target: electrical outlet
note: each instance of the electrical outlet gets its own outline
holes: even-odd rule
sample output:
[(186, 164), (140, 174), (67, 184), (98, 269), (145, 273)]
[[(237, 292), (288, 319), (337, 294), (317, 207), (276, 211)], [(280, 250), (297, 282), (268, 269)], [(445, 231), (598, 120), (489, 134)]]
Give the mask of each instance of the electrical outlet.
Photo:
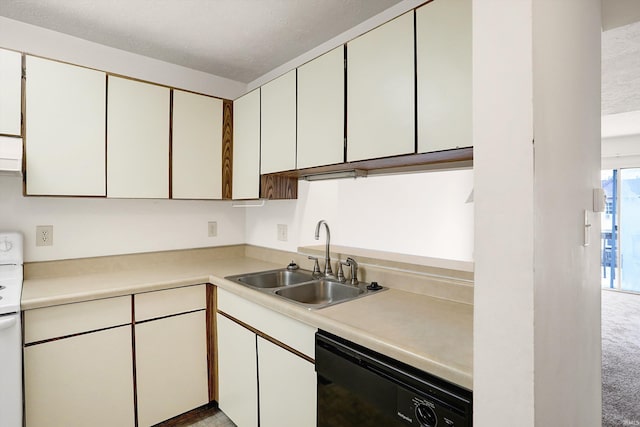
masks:
[(208, 223), (208, 237), (216, 237), (217, 235), (217, 222), (215, 221), (211, 221), (209, 222)]
[(41, 225), (36, 227), (36, 246), (53, 246), (53, 225)]
[(277, 227), (277, 239), (280, 241), (286, 241), (288, 240), (287, 231), (287, 225), (285, 224), (278, 224)]

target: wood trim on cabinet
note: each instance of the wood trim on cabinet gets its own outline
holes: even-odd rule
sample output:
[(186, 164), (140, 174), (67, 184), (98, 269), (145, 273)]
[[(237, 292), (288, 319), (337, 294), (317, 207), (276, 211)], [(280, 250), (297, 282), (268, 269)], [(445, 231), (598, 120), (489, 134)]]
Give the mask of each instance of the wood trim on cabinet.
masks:
[(168, 187), (168, 198), (171, 199), (173, 198), (172, 190), (173, 172), (172, 158), (173, 154), (173, 108), (174, 90), (170, 88), (169, 95), (169, 142), (168, 165), (168, 180), (169, 178)]
[(232, 196), (233, 148), (233, 102), (228, 100), (223, 100), (223, 116), (222, 139), (222, 200), (231, 200)]
[(226, 313), (222, 311), (218, 310), (217, 313), (236, 323), (244, 328), (249, 330), (262, 338), (303, 359), (315, 365), (315, 360), (307, 355), (270, 336), (259, 330)]
[(298, 187), (298, 177), (294, 175), (293, 177), (290, 172), (286, 172), (280, 173), (265, 174), (260, 176), (260, 198), (263, 198), (271, 200), (286, 199), (297, 199)]
[(473, 160), (473, 147), (462, 148), (425, 153), (403, 155), (376, 159), (351, 162), (295, 170), (270, 174), (260, 175), (260, 197), (272, 200), (283, 199), (297, 199), (298, 180), (306, 175), (320, 174), (354, 170), (354, 169), (363, 170), (373, 173), (392, 173), (444, 169), (458, 167), (471, 167)]
[(23, 52), (21, 56), (21, 126), (22, 148), (22, 184), (23, 196), (27, 196), (26, 179), (27, 179), (26, 156), (26, 111), (26, 56)]
[(218, 384), (217, 345), (216, 332), (217, 328), (216, 321), (216, 298), (217, 296), (216, 287), (210, 284), (206, 284), (206, 319), (207, 341), (208, 384), (209, 388), (209, 402), (218, 401)]
[(135, 427), (138, 427), (138, 404), (137, 397), (138, 393), (137, 388), (137, 372), (136, 368), (137, 364), (136, 355), (135, 328), (135, 294), (131, 294), (131, 326), (132, 358), (133, 380), (133, 388), (134, 410), (134, 423)]

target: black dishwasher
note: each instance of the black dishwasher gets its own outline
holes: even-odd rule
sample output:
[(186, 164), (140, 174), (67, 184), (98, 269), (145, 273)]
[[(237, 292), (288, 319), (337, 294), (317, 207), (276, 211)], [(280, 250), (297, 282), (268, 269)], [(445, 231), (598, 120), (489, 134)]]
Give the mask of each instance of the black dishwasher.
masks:
[(472, 427), (472, 392), (422, 371), (339, 337), (321, 330), (316, 333), (316, 363), (318, 400), (317, 427), (404, 427), (408, 425), (424, 427)]

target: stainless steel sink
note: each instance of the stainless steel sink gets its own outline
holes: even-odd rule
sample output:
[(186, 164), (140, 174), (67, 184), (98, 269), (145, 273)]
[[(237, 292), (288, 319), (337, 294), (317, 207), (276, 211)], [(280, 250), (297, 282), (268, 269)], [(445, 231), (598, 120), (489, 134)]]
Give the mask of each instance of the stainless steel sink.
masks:
[(311, 272), (304, 270), (288, 271), (290, 270), (272, 270), (274, 271), (259, 272), (250, 274), (228, 277), (228, 279), (244, 284), (258, 288), (276, 288), (285, 286), (289, 286), (300, 283), (308, 282), (314, 279)]
[(240, 284), (305, 307), (309, 309), (317, 309), (368, 295), (377, 291), (367, 289), (367, 283), (360, 282), (357, 286), (342, 283), (333, 278), (319, 278), (310, 271), (306, 270), (298, 270), (290, 271), (286, 269), (273, 270), (225, 277)]
[(288, 288), (276, 290), (275, 294), (293, 301), (304, 304), (315, 306), (320, 305), (324, 306), (351, 299), (364, 294), (366, 290), (358, 287), (327, 280), (320, 280), (311, 282)]

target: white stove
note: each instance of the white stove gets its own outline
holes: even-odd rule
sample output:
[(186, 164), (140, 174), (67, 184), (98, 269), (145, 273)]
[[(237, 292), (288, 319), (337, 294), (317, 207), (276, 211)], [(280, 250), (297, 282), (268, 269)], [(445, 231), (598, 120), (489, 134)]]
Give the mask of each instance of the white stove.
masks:
[(23, 238), (20, 233), (12, 232), (0, 232), (0, 377), (3, 381), (0, 385), (0, 427), (22, 427), (22, 348), (21, 325), (20, 304), (23, 280)]

